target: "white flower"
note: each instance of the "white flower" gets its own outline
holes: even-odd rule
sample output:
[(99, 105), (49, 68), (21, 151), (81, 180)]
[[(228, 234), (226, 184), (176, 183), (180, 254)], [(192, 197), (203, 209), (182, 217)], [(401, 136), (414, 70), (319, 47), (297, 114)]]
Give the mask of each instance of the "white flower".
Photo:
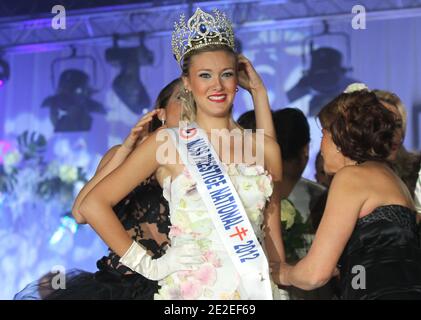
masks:
[[(176, 210), (172, 216), (172, 225), (177, 227), (182, 230), (183, 233), (187, 233), (192, 231), (192, 223), (189, 217), (181, 210)], [(180, 199), (184, 202), (186, 201), (182, 199)]]
[(248, 176), (256, 176), (260, 175), (264, 173), (264, 168), (260, 166), (256, 165), (239, 164), (238, 167), (238, 171), (242, 174)]
[(197, 220), (197, 221), (192, 223), (191, 226), (195, 233), (198, 233), (203, 237), (209, 236), (212, 232), (213, 228), (213, 223), (211, 219), (210, 219), (204, 218), (206, 219)]
[(262, 216), (263, 218), (263, 214), (258, 210), (249, 210), (247, 213), (248, 216), (250, 220), (250, 222), (258, 225), (260, 221), (260, 219), (258, 219)]
[(54, 154), (56, 158), (63, 159), (72, 157), (72, 148), (71, 148), (69, 140), (65, 139), (61, 139), (57, 141), (56, 141), (54, 145)]
[(286, 229), (287, 229), (291, 228), (294, 223), (295, 217), (297, 212), (296, 211), (295, 207), (287, 200), (282, 200), (281, 203), (281, 221), (287, 222), (286, 223)]
[(266, 199), (270, 197), (273, 191), (273, 184), (270, 175), (266, 176), (267, 175), (261, 175), (263, 176), (259, 176), (257, 183), (258, 187), (259, 190), (264, 193), (264, 195)]
[(308, 252), (306, 248), (297, 248), (296, 247), (295, 252), (297, 255), (299, 259), (300, 259), (304, 258), (307, 254), (307, 252)]
[(367, 90), (369, 91), (369, 88), (363, 83), (353, 83), (349, 85), (348, 85), (346, 89), (345, 88), (344, 93), (351, 93), (356, 91)]
[(50, 177), (54, 177), (58, 175), (59, 175), (60, 165), (58, 161), (54, 160), (48, 164), (47, 171), (47, 175)]
[(11, 173), (12, 170), (14, 166), (15, 166), (21, 161), (22, 157), (22, 156), (17, 149), (8, 153), (4, 156), (4, 168), (7, 174)]
[(69, 165), (61, 165), (59, 169), (59, 174), (60, 180), (61, 180), (66, 183), (72, 183), (77, 180), (78, 176), (78, 172), (77, 168)]
[(305, 242), (308, 247), (311, 246), (312, 243), (315, 237), (315, 235), (313, 234), (303, 234), (303, 238)]

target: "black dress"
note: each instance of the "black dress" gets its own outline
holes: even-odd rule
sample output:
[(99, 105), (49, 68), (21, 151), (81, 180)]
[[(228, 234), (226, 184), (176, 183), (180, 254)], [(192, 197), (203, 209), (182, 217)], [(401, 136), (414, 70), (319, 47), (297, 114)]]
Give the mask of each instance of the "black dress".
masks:
[[(52, 279), (57, 274), (47, 274), (40, 279), (30, 284), (21, 291), (15, 295), (14, 299), (24, 300), (33, 299), (56, 300), (91, 299), (99, 300), (118, 299), (132, 299), (151, 300), (159, 288), (157, 282), (145, 278), (141, 275), (133, 272), (125, 266), (119, 263), (120, 257), (110, 250), (108, 255), (97, 261), (98, 272), (92, 273), (77, 269), (66, 273), (65, 289), (53, 290), (52, 285)], [(136, 188), (113, 208), (120, 221), (133, 239), (148, 249), (149, 253), (156, 259), (164, 253), (164, 248), (167, 244), (170, 223), (168, 214), (169, 210), (167, 202), (163, 196), (161, 187), (154, 177), (150, 177)]]
[(339, 261), (341, 294), (341, 299), (421, 299), (421, 250), (419, 246), (415, 212), (408, 208), (398, 205), (379, 206), (370, 214), (358, 220), (355, 228)]

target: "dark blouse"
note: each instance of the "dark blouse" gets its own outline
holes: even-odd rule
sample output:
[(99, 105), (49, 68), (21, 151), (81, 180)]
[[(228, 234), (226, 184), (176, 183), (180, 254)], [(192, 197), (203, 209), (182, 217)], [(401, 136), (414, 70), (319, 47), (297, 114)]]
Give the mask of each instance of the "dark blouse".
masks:
[(376, 208), (372, 213), (359, 219), (339, 261), (341, 294), (341, 299), (421, 299), (421, 251), (418, 237), (415, 212), (408, 208), (398, 205), (389, 205)]

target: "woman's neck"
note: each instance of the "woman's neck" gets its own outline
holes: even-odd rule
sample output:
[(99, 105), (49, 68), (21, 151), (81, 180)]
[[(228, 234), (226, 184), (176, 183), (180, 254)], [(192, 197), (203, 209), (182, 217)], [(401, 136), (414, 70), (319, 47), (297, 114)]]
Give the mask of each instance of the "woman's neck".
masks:
[(211, 117), (207, 115), (203, 115), (198, 113), (196, 117), (196, 121), (199, 126), (205, 131), (210, 133), (212, 129), (228, 129), (228, 130), (232, 129), (230, 126), (230, 118), (228, 117), (220, 117), (222, 118)]

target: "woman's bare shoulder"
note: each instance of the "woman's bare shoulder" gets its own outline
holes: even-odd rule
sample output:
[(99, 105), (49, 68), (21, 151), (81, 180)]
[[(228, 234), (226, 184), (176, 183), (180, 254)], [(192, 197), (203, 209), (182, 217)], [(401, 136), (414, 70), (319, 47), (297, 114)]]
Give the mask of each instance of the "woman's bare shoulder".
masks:
[(390, 183), (395, 183), (394, 179), (390, 179), (394, 173), (388, 170), (386, 166), (380, 163), (364, 163), (360, 165), (351, 165), (343, 167), (337, 172), (336, 172), (332, 181), (331, 187), (336, 187), (340, 185), (343, 188), (351, 190), (356, 193), (373, 193), (373, 191), (382, 189)]
[(333, 178), (332, 183), (332, 185), (335, 180), (337, 185), (337, 183), (340, 183), (357, 184), (362, 182), (365, 178), (365, 174), (367, 174), (367, 170), (364, 168), (357, 165), (347, 165), (349, 166), (345, 166), (336, 172)]

